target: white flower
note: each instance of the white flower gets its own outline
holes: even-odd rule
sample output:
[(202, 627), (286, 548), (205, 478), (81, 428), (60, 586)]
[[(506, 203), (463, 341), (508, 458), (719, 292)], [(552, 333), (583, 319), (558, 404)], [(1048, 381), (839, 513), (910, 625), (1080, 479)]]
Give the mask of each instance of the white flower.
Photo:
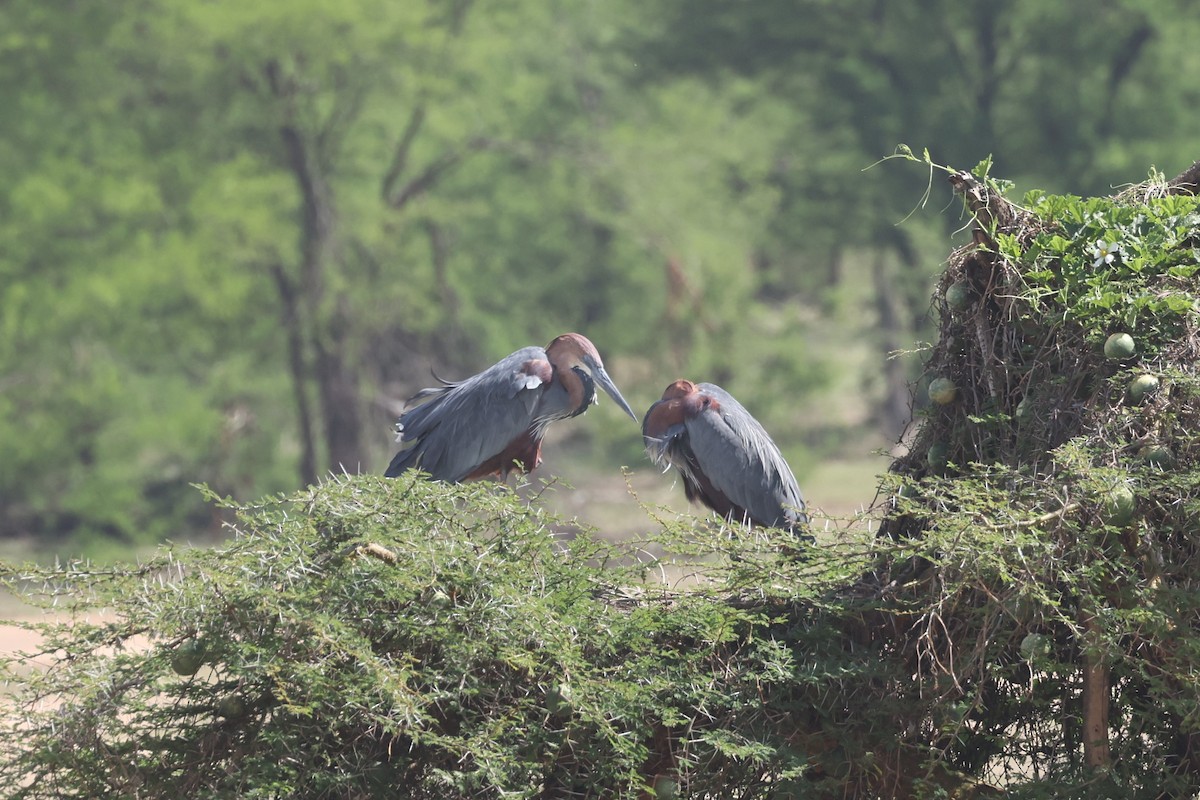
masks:
[(1112, 264), (1119, 255), (1119, 244), (1115, 243), (1110, 243), (1103, 240), (1097, 240), (1093, 252), (1094, 262), (1093, 266), (1097, 268)]

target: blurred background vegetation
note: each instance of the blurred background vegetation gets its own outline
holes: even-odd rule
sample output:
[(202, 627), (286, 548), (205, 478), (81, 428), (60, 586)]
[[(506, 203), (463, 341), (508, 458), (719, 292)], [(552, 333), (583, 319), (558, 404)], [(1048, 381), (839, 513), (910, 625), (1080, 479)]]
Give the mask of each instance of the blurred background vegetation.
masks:
[[(9, 0), (0, 10), (0, 535), (9, 545), (72, 553), (220, 535), (220, 519), (192, 483), (244, 500), (305, 485), (334, 470), (381, 472), (393, 449), (390, 427), (404, 400), (436, 373), (452, 380), (473, 373), (516, 348), (576, 329), (596, 342), (623, 394), (641, 412), (678, 376), (721, 383), (775, 434), (815, 505), (843, 503), (815, 487), (847, 485), (845, 464), (863, 463), (860, 504), (870, 503), (873, 480), (910, 416), (908, 383), (920, 373), (920, 356), (888, 357), (931, 338), (929, 292), (964, 222), (940, 178), (922, 206), (930, 175), (906, 161), (875, 162), (906, 142), (959, 169), (993, 156), (993, 174), (1054, 192), (1103, 195), (1156, 169), (1174, 176), (1200, 155), (1200, 7), (1182, 0), (924, 0), (907, 4), (870, 0), (614, 0), (568, 3), (395, 0), (127, 0), (121, 3)], [(592, 481), (621, 485), (621, 464), (651, 475), (636, 428), (609, 404), (561, 428), (548, 445), (545, 473), (565, 472), (586, 498)]]

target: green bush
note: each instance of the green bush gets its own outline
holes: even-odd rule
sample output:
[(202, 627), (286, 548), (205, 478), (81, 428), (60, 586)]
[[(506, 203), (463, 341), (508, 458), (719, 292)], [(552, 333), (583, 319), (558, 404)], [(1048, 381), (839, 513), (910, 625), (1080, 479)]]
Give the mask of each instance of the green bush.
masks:
[(762, 536), (734, 539), (725, 531), (674, 525), (676, 549), (727, 553), (707, 562), (708, 579), (686, 591), (668, 591), (657, 577), (663, 564), (641, 561), (588, 535), (557, 535), (555, 520), (503, 488), (436, 484), (408, 476), (397, 481), (359, 476), (241, 510), (235, 537), (222, 549), (170, 550), (135, 569), (93, 571), (83, 565), (13, 572), (32, 597), (66, 610), (102, 612), (105, 621), (37, 624), (53, 663), (45, 672), (9, 672), (18, 685), (14, 721), (1, 748), (7, 797), (373, 797), (429, 797), (525, 797), (554, 792), (626, 797), (653, 779), (655, 738), (672, 737), (674, 772), (691, 788), (794, 781), (807, 764), (804, 752), (775, 721), (795, 707), (811, 719), (828, 699), (827, 671), (840, 681), (865, 680), (879, 665), (826, 648), (837, 639), (805, 611), (800, 599), (845, 579), (802, 565)]

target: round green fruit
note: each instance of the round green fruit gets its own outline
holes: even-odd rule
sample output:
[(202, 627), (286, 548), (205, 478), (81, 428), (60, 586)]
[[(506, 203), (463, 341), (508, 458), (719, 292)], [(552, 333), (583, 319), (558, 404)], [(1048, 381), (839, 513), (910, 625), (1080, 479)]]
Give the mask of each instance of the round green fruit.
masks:
[(570, 712), (573, 706), (573, 689), (569, 683), (562, 682), (548, 692), (547, 697), (547, 704), (550, 711), (556, 714), (565, 714)]
[(667, 776), (661, 776), (655, 779), (653, 788), (655, 796), (658, 800), (675, 800), (679, 795), (679, 784), (675, 779)]
[(941, 441), (935, 441), (930, 446), (927, 452), (927, 463), (930, 468), (938, 472), (947, 465), (948, 459), (948, 447), (946, 443)]
[(953, 382), (949, 379), (944, 377), (938, 377), (931, 381), (928, 388), (928, 395), (931, 401), (940, 405), (945, 405), (953, 402), (957, 395), (957, 388)]
[(238, 695), (231, 695), (222, 699), (217, 706), (217, 714), (227, 719), (238, 719), (245, 715), (246, 711), (246, 705), (244, 700)]
[(1104, 345), (1104, 353), (1107, 358), (1120, 360), (1132, 357), (1136, 351), (1136, 344), (1134, 339), (1127, 333), (1114, 333), (1107, 338)]
[(959, 311), (963, 310), (970, 306), (972, 300), (970, 288), (965, 281), (959, 281), (952, 284), (946, 289), (945, 296), (946, 301), (949, 307), (954, 310)]
[(170, 666), (175, 673), (182, 676), (190, 676), (195, 674), (204, 663), (206, 654), (206, 647), (200, 640), (191, 639), (177, 647), (171, 657)]
[(1136, 499), (1132, 489), (1127, 485), (1122, 483), (1113, 487), (1108, 491), (1104, 501), (1104, 519), (1106, 523), (1119, 527), (1127, 525), (1132, 521), (1136, 505)]
[(1020, 652), (1023, 658), (1030, 661), (1044, 658), (1050, 654), (1051, 648), (1051, 641), (1047, 635), (1036, 633), (1029, 633), (1022, 640), (1020, 644)]
[(1134, 404), (1140, 403), (1146, 395), (1150, 394), (1157, 390), (1159, 383), (1158, 378), (1151, 374), (1141, 374), (1134, 378), (1128, 386), (1127, 393), (1130, 402)]
[(1170, 449), (1162, 445), (1154, 444), (1142, 446), (1138, 451), (1138, 455), (1141, 460), (1150, 466), (1162, 469), (1167, 469), (1174, 465), (1174, 457)]

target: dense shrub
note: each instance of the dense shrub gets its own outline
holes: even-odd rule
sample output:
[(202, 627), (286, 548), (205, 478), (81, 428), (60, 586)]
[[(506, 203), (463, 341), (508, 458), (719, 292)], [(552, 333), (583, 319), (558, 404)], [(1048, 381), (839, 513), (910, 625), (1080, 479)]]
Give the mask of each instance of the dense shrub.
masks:
[(721, 530), (677, 529), (676, 550), (728, 551), (707, 563), (708, 578), (686, 591), (668, 591), (658, 578), (660, 565), (641, 562), (587, 535), (556, 535), (552, 518), (504, 488), (433, 484), (410, 475), (399, 481), (360, 476), (241, 510), (235, 539), (220, 549), (170, 551), (136, 569), (94, 572), (81, 565), (22, 574), (26, 584), (47, 601), (102, 613), (104, 621), (40, 624), (53, 666), (16, 679), (23, 685), (3, 748), (3, 774), (12, 796), (265, 797), (394, 797), (511, 797), (553, 794), (630, 795), (669, 763), (651, 751), (656, 739), (672, 738), (669, 765), (687, 784), (716, 791), (766, 780), (782, 785), (804, 771), (804, 750), (787, 745), (794, 726), (778, 724), (796, 707), (809, 718), (821, 714), (830, 668), (840, 681), (866, 680), (880, 665), (846, 656), (801, 599), (848, 577), (820, 576), (759, 536), (732, 540)]

